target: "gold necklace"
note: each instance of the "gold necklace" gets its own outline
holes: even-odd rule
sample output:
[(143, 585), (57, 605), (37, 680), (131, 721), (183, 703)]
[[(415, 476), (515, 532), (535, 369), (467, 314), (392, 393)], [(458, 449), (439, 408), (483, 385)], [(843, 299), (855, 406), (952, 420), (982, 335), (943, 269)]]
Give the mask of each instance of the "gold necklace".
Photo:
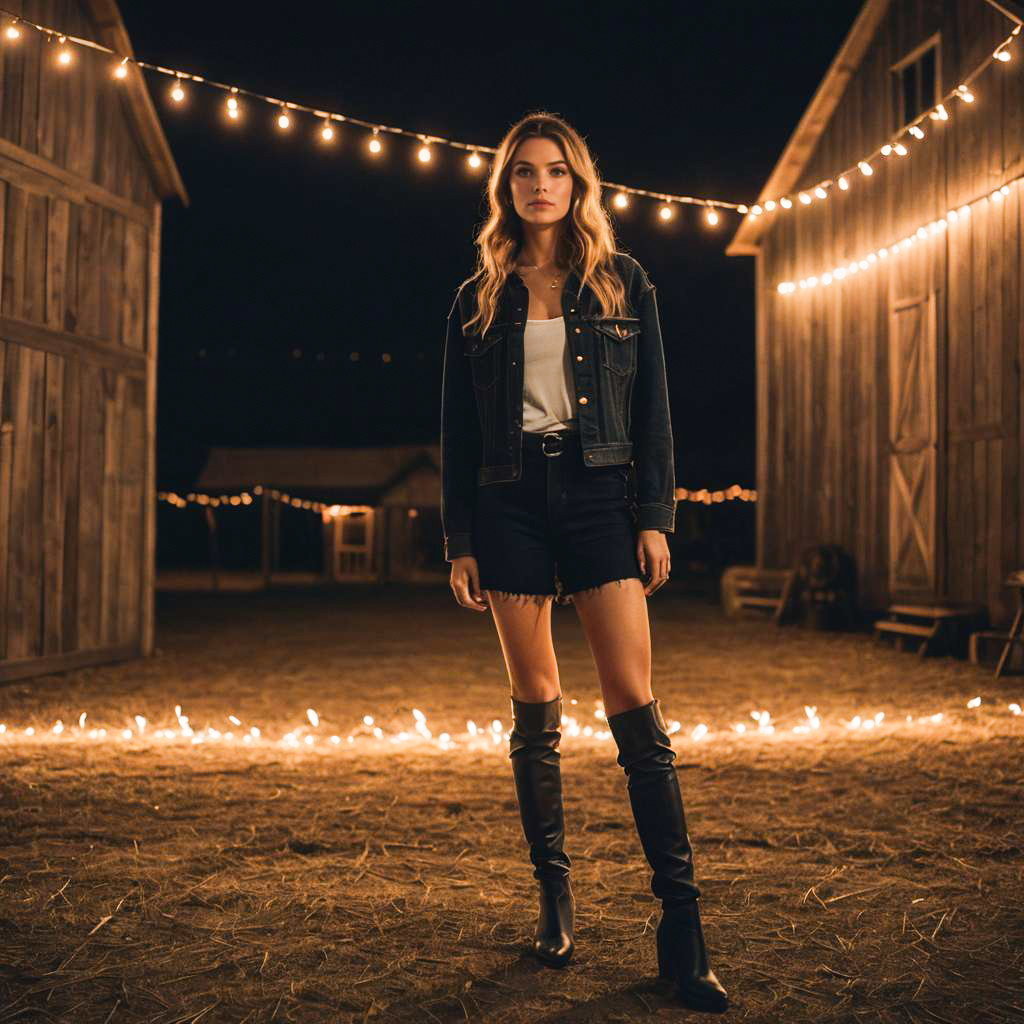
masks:
[[(541, 265), (530, 265), (522, 264), (518, 265), (517, 269), (521, 269), (529, 271), (537, 271), (555, 261), (552, 259)], [(560, 279), (557, 275), (552, 281), (550, 285), (550, 289), (557, 289), (560, 283)]]

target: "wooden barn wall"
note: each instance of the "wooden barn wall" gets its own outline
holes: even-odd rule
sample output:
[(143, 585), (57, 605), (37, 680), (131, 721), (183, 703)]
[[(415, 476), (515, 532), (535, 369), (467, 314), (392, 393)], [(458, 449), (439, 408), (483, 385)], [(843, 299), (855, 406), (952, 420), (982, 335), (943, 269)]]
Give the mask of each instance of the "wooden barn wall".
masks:
[[(28, 28), (16, 45), (0, 46), (0, 680), (95, 660), (96, 651), (123, 657), (149, 647), (151, 635), (152, 457), (156, 296), (160, 209), (146, 158), (135, 138), (107, 56), (77, 47), (73, 66), (61, 70), (53, 63), (54, 47)], [(4, 6), (34, 21), (98, 39), (96, 28), (74, 0), (7, 0)]]
[[(858, 568), (861, 604), (880, 609), (895, 595), (891, 526), (890, 401), (901, 398), (890, 394), (893, 323), (928, 295), (935, 315), (934, 408), (909, 408), (921, 427), (935, 417), (934, 509), (922, 508), (913, 529), (935, 536), (934, 593), (987, 605), (992, 621), (1007, 624), (1013, 616), (1013, 596), (1000, 585), (1008, 572), (1024, 565), (1024, 511), (1020, 467), (1024, 430), (1020, 409), (1024, 330), (1021, 325), (1021, 184), (1013, 184), (1005, 201), (978, 203), (970, 217), (842, 281), (780, 296), (777, 283), (814, 275), (892, 243), (965, 202), (974, 200), (1023, 172), (1022, 137), (1023, 43), (1017, 42), (1013, 61), (989, 65), (973, 83), (974, 105), (951, 101), (949, 122), (924, 121), (925, 139), (911, 143), (909, 157), (875, 157), (870, 180), (854, 170), (849, 191), (773, 217), (762, 242), (759, 303), (764, 325), (761, 398), (767, 403), (760, 469), (759, 560), (765, 567), (789, 567), (804, 543), (838, 543), (851, 553)], [(893, 2), (792, 194), (854, 164), (892, 135), (889, 90), (889, 66), (940, 31), (940, 94), (954, 88), (1011, 30), (1014, 24), (981, 0)]]

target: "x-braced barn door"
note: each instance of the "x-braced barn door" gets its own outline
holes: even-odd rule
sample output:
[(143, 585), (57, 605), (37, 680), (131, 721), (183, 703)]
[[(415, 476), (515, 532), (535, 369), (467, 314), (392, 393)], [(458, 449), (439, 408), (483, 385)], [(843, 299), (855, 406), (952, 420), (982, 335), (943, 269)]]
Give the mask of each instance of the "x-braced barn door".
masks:
[(936, 595), (939, 558), (936, 513), (939, 508), (937, 462), (938, 421), (938, 394), (936, 350), (936, 315), (937, 293), (932, 291), (923, 297), (894, 304), (889, 341), (889, 497), (889, 589), (892, 596), (928, 598)]

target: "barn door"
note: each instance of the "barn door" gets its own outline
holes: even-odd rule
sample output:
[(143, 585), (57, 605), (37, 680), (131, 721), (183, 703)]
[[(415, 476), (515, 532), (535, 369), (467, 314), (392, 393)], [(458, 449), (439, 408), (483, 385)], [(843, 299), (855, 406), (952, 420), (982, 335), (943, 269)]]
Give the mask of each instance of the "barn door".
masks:
[(890, 502), (889, 591), (892, 596), (927, 598), (935, 596), (939, 561), (936, 513), (938, 506), (937, 482), (938, 394), (936, 360), (936, 294), (933, 290), (923, 297), (900, 302), (893, 308), (889, 349), (889, 476)]

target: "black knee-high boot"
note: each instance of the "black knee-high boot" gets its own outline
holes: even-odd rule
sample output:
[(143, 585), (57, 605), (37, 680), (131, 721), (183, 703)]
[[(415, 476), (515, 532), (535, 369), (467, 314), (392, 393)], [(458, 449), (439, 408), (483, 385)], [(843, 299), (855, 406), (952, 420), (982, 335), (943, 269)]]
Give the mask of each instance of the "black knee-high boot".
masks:
[(562, 968), (568, 962), (574, 950), (574, 899), (569, 880), (570, 859), (563, 850), (564, 828), (559, 744), (561, 737), (562, 700), (560, 696), (551, 701), (542, 703), (524, 702), (511, 697), (514, 722), (510, 735), (509, 747), (521, 819), (540, 893), (540, 913), (533, 946), (534, 953), (546, 964)]
[(676, 981), (676, 997), (691, 1009), (720, 1013), (729, 1008), (726, 992), (709, 966), (697, 901), (701, 894), (694, 881), (693, 860), (676, 769), (673, 763), (675, 756), (657, 698), (648, 704), (609, 716), (607, 722), (620, 752), (617, 762), (625, 771), (629, 796), (639, 838), (653, 873), (650, 889), (662, 901), (663, 914), (657, 930), (659, 976)]

